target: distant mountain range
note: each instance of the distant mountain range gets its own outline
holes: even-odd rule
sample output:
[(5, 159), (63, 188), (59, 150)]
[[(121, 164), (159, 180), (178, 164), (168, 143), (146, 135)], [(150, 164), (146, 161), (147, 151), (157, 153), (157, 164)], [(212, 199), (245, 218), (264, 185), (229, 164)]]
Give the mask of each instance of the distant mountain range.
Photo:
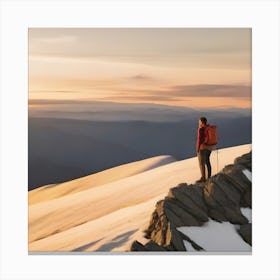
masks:
[(251, 117), (251, 110), (249, 109), (238, 108), (216, 109), (196, 109), (185, 107), (161, 105), (162, 104), (132, 103), (102, 102), (83, 100), (30, 100), (29, 103), (30, 107), (29, 112), (29, 117), (75, 119), (97, 121), (135, 121), (170, 122), (184, 121), (190, 119), (196, 119), (203, 115), (207, 115), (209, 119), (213, 118), (222, 119), (222, 118)]
[(97, 172), (126, 163), (156, 156), (169, 154), (179, 160), (195, 156), (195, 146), (198, 118), (203, 115), (207, 116), (210, 123), (218, 125), (219, 137), (219, 148), (251, 143), (251, 115), (250, 110), (238, 109), (201, 111), (182, 107), (174, 107), (152, 104), (121, 104), (109, 102), (64, 102), (54, 102), (50, 104), (42, 101), (33, 101), (31, 105), (40, 105), (29, 110), (28, 158), (29, 172), (29, 190), (43, 185), (62, 182)]

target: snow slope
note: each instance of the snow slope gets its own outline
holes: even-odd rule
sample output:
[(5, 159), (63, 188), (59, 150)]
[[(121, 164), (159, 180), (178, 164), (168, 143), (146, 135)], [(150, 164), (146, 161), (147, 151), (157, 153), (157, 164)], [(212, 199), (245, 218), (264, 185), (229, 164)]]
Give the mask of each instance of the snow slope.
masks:
[[(29, 252), (42, 251), (124, 251), (128, 249), (132, 241), (136, 239), (140, 241), (143, 235), (142, 231), (148, 224), (157, 201), (165, 197), (169, 189), (183, 182), (192, 183), (200, 177), (197, 158), (192, 158), (169, 163), (134, 175), (124, 169), (122, 174), (129, 174), (118, 177), (114, 180), (104, 184), (106, 177), (101, 185), (97, 185), (88, 178), (87, 187), (83, 188), (76, 180), (70, 181), (68, 185), (74, 184), (79, 189), (69, 194), (52, 199), (29, 205)], [(213, 173), (222, 168), (227, 164), (233, 163), (234, 159), (251, 150), (251, 145), (249, 144), (219, 150), (219, 168), (215, 169), (216, 151), (211, 156), (211, 161), (213, 165)], [(140, 162), (130, 163), (130, 169), (136, 164)], [(59, 185), (52, 187), (55, 189)]]
[(150, 158), (143, 160), (126, 164), (87, 176), (66, 182), (59, 184), (53, 184), (37, 188), (29, 192), (29, 205), (71, 194), (97, 186), (102, 185), (124, 178), (161, 166), (173, 162), (177, 160), (171, 156), (158, 156), (156, 157)]
[[(238, 225), (234, 225), (229, 222), (217, 222), (209, 218), (209, 221), (199, 227), (191, 226), (193, 227), (182, 227), (176, 228), (180, 231), (188, 236), (189, 238), (206, 251), (215, 252), (251, 252), (251, 246), (243, 240), (236, 230), (241, 227)], [(242, 214), (248, 219), (249, 223), (252, 223), (252, 209), (248, 208), (240, 208)], [(193, 247), (191, 243), (184, 239), (184, 244), (187, 250), (187, 251), (196, 252), (198, 251)], [(250, 171), (246, 170), (246, 173), (250, 173)]]
[[(201, 247), (206, 251), (213, 252), (251, 252), (251, 246), (243, 240), (237, 231), (235, 226), (229, 222), (224, 222), (220, 223), (211, 219), (200, 227), (181, 227), (177, 229), (185, 234), (193, 241)], [(196, 251), (192, 246), (190, 242), (184, 240), (184, 243), (188, 251)]]

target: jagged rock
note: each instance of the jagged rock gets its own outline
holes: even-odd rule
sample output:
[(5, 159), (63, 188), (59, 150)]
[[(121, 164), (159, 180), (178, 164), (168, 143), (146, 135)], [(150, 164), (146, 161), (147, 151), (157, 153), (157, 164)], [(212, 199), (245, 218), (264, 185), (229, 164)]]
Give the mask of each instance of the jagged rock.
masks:
[(234, 164), (228, 165), (218, 174), (212, 177), (205, 183), (190, 185), (183, 183), (171, 189), (170, 190), (167, 197), (156, 204), (156, 208), (151, 216), (150, 223), (146, 231), (145, 237), (152, 240), (145, 245), (138, 243), (133, 243), (130, 250), (149, 251), (185, 251), (184, 239), (191, 243), (196, 250), (204, 250), (187, 236), (175, 228), (189, 226), (200, 226), (210, 218), (219, 222), (228, 221), (232, 223), (240, 225), (239, 233), (247, 243), (252, 244), (251, 227), (246, 217), (241, 214), (240, 207), (251, 207), (252, 187), (251, 181), (247, 178), (243, 172), (245, 168), (251, 170), (251, 152), (236, 159)]
[(168, 217), (168, 220), (172, 221), (175, 225), (175, 226), (179, 227), (184, 225), (184, 223), (182, 219), (177, 215), (176, 216), (176, 212), (175, 211), (177, 210), (175, 210), (173, 211), (168, 208), (164, 211), (166, 212), (166, 216)]
[(241, 199), (240, 206), (243, 207), (247, 207), (252, 208), (252, 193), (251, 189), (250, 189), (246, 191), (243, 195)]
[(151, 219), (149, 227), (145, 230), (146, 235), (144, 236), (153, 240), (158, 244), (160, 245), (164, 245), (165, 244), (167, 229), (168, 231), (168, 222), (167, 217), (165, 213), (164, 206), (165, 201), (161, 199), (156, 205), (156, 209), (153, 213)]
[(137, 241), (134, 241), (131, 246), (130, 251), (148, 251), (145, 247), (144, 245)]
[(227, 219), (223, 212), (223, 208), (217, 209), (212, 208), (211, 210), (210, 208), (208, 214), (210, 218), (216, 221), (220, 222), (227, 221)]
[(161, 230), (161, 229), (157, 231), (153, 231), (151, 234), (151, 240), (155, 241), (156, 243), (160, 245), (164, 245), (165, 243), (166, 232), (165, 230)]
[(161, 217), (163, 214), (164, 216), (164, 209), (163, 204), (164, 206), (164, 200), (160, 200), (156, 205), (156, 211), (158, 216)]
[(208, 217), (207, 210), (204, 204), (202, 199), (198, 202), (193, 197), (192, 199), (192, 195), (195, 196), (193, 193), (193, 188), (186, 186), (177, 186), (179, 187), (172, 188), (169, 192), (168, 197), (174, 198), (180, 202), (181, 202), (185, 209), (193, 216), (198, 220), (202, 222), (204, 222), (208, 221)]
[(234, 164), (236, 165), (230, 165), (226, 166), (223, 170), (223, 174), (227, 176), (229, 181), (231, 181), (233, 186), (237, 188), (241, 193), (240, 206), (243, 207), (251, 207), (252, 205), (252, 184), (250, 180), (245, 176), (243, 172), (244, 168), (245, 167), (239, 164)]
[(215, 182), (219, 188), (223, 191), (229, 200), (236, 205), (240, 205), (241, 198), (242, 196), (242, 192), (234, 186), (233, 181), (228, 179), (230, 178), (223, 173), (219, 173), (216, 177)]
[(251, 171), (252, 171), (252, 152), (249, 152), (249, 153), (242, 155), (242, 156), (235, 159), (234, 164), (238, 164), (241, 165), (245, 168)]
[(248, 179), (243, 172), (244, 168), (244, 167), (238, 164), (234, 165), (227, 165), (222, 171), (222, 173), (226, 174), (232, 182), (235, 187), (239, 189), (242, 193), (246, 191), (247, 191), (248, 188), (251, 188), (251, 183)]
[(248, 223), (248, 219), (244, 216), (242, 214), (240, 210), (240, 208), (236, 207), (226, 207), (225, 205), (224, 209), (227, 220), (234, 224), (246, 224)]
[(145, 237), (149, 238), (155, 242), (159, 245), (163, 246), (167, 246), (171, 244), (171, 240), (169, 240), (172, 235), (169, 223), (170, 220), (175, 227), (192, 225), (197, 227), (203, 223), (197, 220), (197, 219), (184, 209), (184, 205), (179, 201), (173, 198), (167, 197), (166, 199), (158, 202), (156, 206), (156, 210), (153, 212), (150, 223), (149, 227), (147, 228)]
[(246, 242), (252, 246), (252, 224), (250, 223), (248, 224), (241, 225), (239, 230), (238, 231), (241, 236), (244, 240)]
[(176, 251), (175, 247), (171, 244), (166, 246), (165, 245), (165, 249), (168, 251)]
[[(157, 244), (161, 244), (164, 242), (165, 238), (165, 234), (167, 230), (167, 226), (168, 222), (166, 217), (164, 213), (163, 205), (165, 200), (161, 200), (157, 202), (155, 211), (152, 213), (150, 221), (149, 226), (145, 231), (145, 237), (147, 238), (151, 238), (156, 239)], [(161, 231), (161, 233), (160, 234), (157, 232)]]
[(187, 210), (185, 205), (176, 199), (167, 197), (164, 202), (164, 212), (166, 215), (167, 219), (173, 223), (176, 227), (183, 226), (198, 226), (202, 224), (203, 223), (198, 220), (188, 211)]
[(214, 208), (218, 205), (226, 205), (228, 202), (228, 198), (226, 195), (219, 186), (216, 181), (216, 176), (214, 176), (207, 181), (204, 186), (204, 197), (207, 204)]
[(149, 239), (150, 237), (151, 239), (151, 232), (155, 230), (157, 222), (158, 218), (159, 219), (156, 209), (152, 214), (150, 220), (149, 226), (148, 227), (145, 231), (145, 238)]
[(197, 244), (186, 235), (184, 233), (180, 232), (181, 237), (185, 240), (187, 240), (190, 244), (191, 242), (191, 244), (195, 250), (199, 251), (203, 251), (204, 249), (200, 246)]
[(207, 207), (205, 206), (203, 194), (203, 185), (196, 184), (194, 185), (187, 185), (185, 182), (184, 184), (180, 184), (176, 187), (174, 188), (177, 188), (184, 194), (188, 196), (200, 207), (206, 212), (207, 212)]
[(146, 244), (145, 245), (145, 249), (148, 251), (165, 251), (167, 250), (163, 247), (158, 245), (158, 244), (151, 240), (152, 241), (150, 241)]
[(130, 251), (166, 251), (167, 249), (163, 248), (165, 247), (160, 246), (156, 243), (154, 241), (150, 240), (149, 242), (144, 245), (141, 243), (137, 241), (134, 241), (131, 246)]
[(169, 244), (170, 244), (174, 247), (176, 251), (186, 251), (185, 244), (184, 246), (184, 241), (181, 234), (175, 227), (172, 223), (169, 223), (169, 225), (168, 230), (166, 243)]
[[(211, 211), (211, 215), (216, 214), (215, 220), (222, 221), (226, 220), (232, 223), (237, 224), (243, 224), (248, 223), (247, 218), (242, 215), (238, 201), (233, 201), (233, 199), (229, 198), (226, 191), (224, 191), (224, 188), (220, 186), (219, 181), (219, 175), (213, 177), (205, 183), (204, 190), (205, 197), (205, 201)], [(217, 211), (213, 211), (214, 208)], [(220, 216), (219, 213), (217, 213), (220, 212)]]
[[(183, 234), (176, 229), (173, 225), (169, 223), (168, 226), (167, 238), (166, 243), (168, 243), (169, 244), (165, 246), (161, 246), (152, 240), (149, 241), (149, 242), (144, 245), (137, 241), (134, 241), (131, 246), (130, 251), (155, 251), (159, 252), (166, 251), (186, 251), (184, 244)], [(194, 246), (198, 246), (195, 243)]]

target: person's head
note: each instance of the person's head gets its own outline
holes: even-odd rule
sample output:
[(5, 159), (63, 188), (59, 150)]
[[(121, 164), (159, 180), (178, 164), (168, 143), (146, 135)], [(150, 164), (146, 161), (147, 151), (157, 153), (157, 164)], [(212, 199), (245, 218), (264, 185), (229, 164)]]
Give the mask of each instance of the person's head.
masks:
[(207, 125), (207, 121), (206, 117), (201, 117), (199, 120), (199, 127), (201, 127)]

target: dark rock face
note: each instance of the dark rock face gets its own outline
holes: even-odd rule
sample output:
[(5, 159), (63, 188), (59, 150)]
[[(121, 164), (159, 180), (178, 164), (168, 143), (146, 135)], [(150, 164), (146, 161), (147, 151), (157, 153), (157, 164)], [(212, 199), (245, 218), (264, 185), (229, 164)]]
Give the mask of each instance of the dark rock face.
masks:
[(184, 209), (189, 213), (199, 222), (204, 222), (208, 221), (207, 209), (204, 204), (202, 193), (202, 190), (197, 190), (192, 186), (180, 186), (173, 188), (169, 191), (168, 197), (174, 198), (173, 203)]
[(138, 241), (134, 241), (131, 246), (131, 249), (129, 250), (134, 251), (147, 251), (144, 245), (143, 245), (139, 242)]
[(204, 184), (187, 185), (186, 183), (182, 183), (171, 189), (165, 199), (157, 202), (154, 212), (152, 213), (149, 225), (145, 232), (145, 237), (151, 240), (144, 245), (135, 240), (131, 247), (131, 251), (186, 251), (184, 244), (184, 240), (189, 241), (196, 250), (204, 250), (200, 246), (193, 241), (187, 236), (176, 229), (178, 227), (185, 226), (201, 226), (211, 218), (212, 219), (220, 222), (227, 221), (234, 224), (240, 225), (238, 232), (246, 243), (252, 245), (251, 230), (251, 226), (246, 217), (241, 214), (240, 207), (251, 207), (252, 188), (251, 181), (247, 178), (243, 172), (244, 168), (251, 171), (251, 152), (235, 159), (234, 164), (228, 165), (218, 174), (212, 177)]
[(252, 225), (250, 222), (249, 224), (245, 224), (240, 226), (239, 232), (242, 237), (244, 240), (246, 242), (252, 246)]
[(244, 166), (244, 168), (249, 169), (247, 170), (252, 171), (252, 152), (245, 154), (242, 156), (235, 159), (234, 164), (238, 164)]
[(158, 244), (151, 240), (147, 244), (143, 245), (139, 242), (138, 241), (134, 241), (131, 246), (131, 251), (166, 251), (166, 249), (161, 246), (158, 245)]
[[(217, 175), (213, 177), (205, 183), (204, 192), (205, 201), (207, 206), (209, 210), (212, 210), (209, 214), (212, 219), (220, 221), (229, 221), (235, 224), (245, 224), (249, 221), (242, 214), (240, 210), (240, 204), (242, 193), (236, 188), (234, 188), (234, 183), (229, 183), (225, 180), (227, 175), (222, 173)], [(210, 215), (212, 212), (216, 213), (215, 217)], [(217, 212), (220, 212), (220, 218), (219, 216)]]

